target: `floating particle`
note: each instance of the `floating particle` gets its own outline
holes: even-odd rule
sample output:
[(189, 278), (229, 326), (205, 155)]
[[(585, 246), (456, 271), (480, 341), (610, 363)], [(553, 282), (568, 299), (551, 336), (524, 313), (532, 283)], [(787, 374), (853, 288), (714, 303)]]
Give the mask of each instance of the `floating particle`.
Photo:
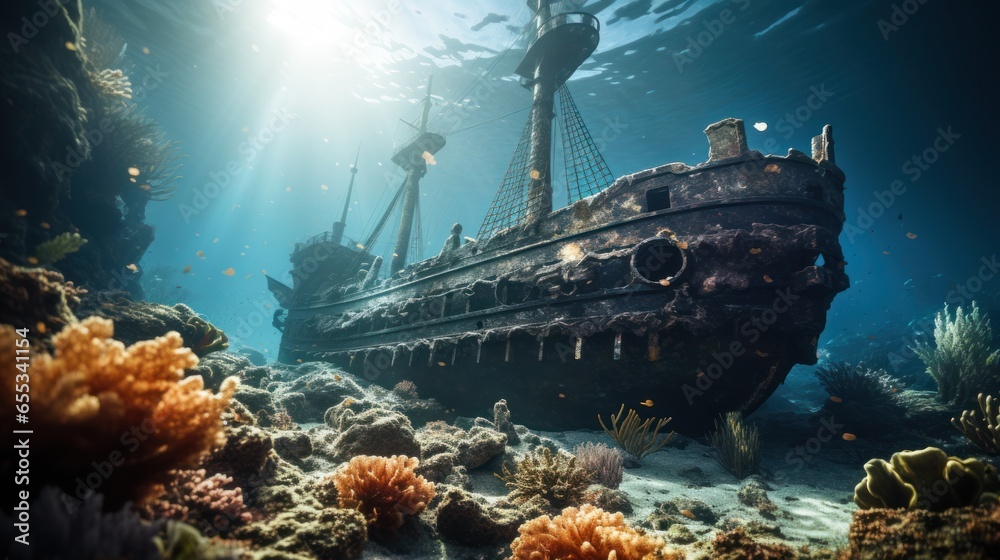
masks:
[(770, 276), (765, 274), (762, 278), (767, 283), (772, 283), (773, 281), (773, 280)]
[(266, 275), (267, 275), (267, 271), (266, 269), (262, 269), (261, 272)]
[(212, 243), (218, 243), (220, 240), (221, 239), (217, 237), (213, 239)]
[(132, 272), (138, 272), (138, 268), (136, 264), (133, 263), (128, 265), (124, 268)]
[(761, 132), (766, 131), (768, 127), (767, 123), (763, 122), (756, 122), (753, 126), (756, 130)]
[(321, 190), (325, 191), (329, 189), (330, 188), (326, 185), (324, 184), (320, 186)]
[(255, 52), (260, 52), (260, 50), (259, 46), (255, 44), (251, 44), (251, 49)]
[(233, 276), (235, 273), (233, 266), (222, 271), (223, 274), (229, 276)]
[(529, 173), (530, 178), (536, 180), (540, 178), (540, 172), (537, 170), (531, 170)]
[(876, 338), (876, 336), (874, 335), (869, 335), (869, 340), (875, 340)]
[(44, 322), (40, 321), (36, 323), (36, 330), (40, 333), (45, 334), (47, 330), (46, 324)]
[(567, 396), (563, 393), (559, 393), (558, 396), (558, 398), (564, 398)]
[(755, 352), (758, 356), (762, 357), (766, 357), (769, 356), (769, 353), (765, 352), (762, 351), (758, 349), (759, 350), (755, 350)]
[(135, 167), (129, 167), (128, 170), (128, 174), (133, 177), (135, 177), (139, 176), (141, 172), (139, 168)]
[(66, 41), (65, 44), (65, 48), (70, 51), (76, 51), (77, 49), (76, 44), (70, 41)]
[(151, 51), (147, 46), (146, 48), (145, 46), (141, 48), (141, 52), (146, 55), (148, 55), (152, 52)]
[(134, 178), (130, 178), (129, 181), (133, 183), (137, 183), (137, 180), (133, 177)]
[(749, 253), (755, 255), (760, 254), (762, 251), (762, 249), (756, 247), (749, 249)]
[(909, 231), (906, 235), (906, 237), (912, 240), (917, 238), (917, 234), (910, 232)]
[(189, 265), (183, 268), (185, 269), (182, 270), (182, 274), (186, 274), (190, 272), (192, 270), (192, 266)]
[(287, 186), (285, 189), (286, 192), (290, 192), (292, 191), (292, 187), (291, 186)]
[(890, 253), (889, 251), (885, 250), (884, 250), (881, 252), (885, 255), (889, 255)]
[(696, 377), (702, 377), (706, 374), (702, 371), (698, 371), (696, 375)]
[(653, 407), (654, 405), (654, 401), (650, 399), (646, 399), (646, 400), (640, 402), (639, 404), (643, 406), (649, 407)]
[(846, 441), (853, 441), (857, 439), (857, 437), (855, 434), (846, 432), (842, 434), (842, 439)]
[(51, 228), (50, 224), (46, 222), (41, 222), (40, 225), (41, 228), (47, 230)]
[(245, 277), (245, 279), (248, 279), (252, 277), (254, 275), (252, 274), (247, 274)]
[(836, 403), (840, 403), (844, 400), (839, 397), (835, 396), (830, 396), (829, 399), (830, 401)]
[(441, 367), (444, 367), (448, 364), (444, 363), (446, 362), (441, 361), (437, 362), (437, 365)]
[(245, 127), (241, 128), (241, 132), (246, 133), (248, 133), (250, 129), (250, 127), (248, 126), (243, 126)]
[(35, 257), (28, 257), (27, 260), (29, 264), (35, 265), (39, 264), (39, 260)]
[(199, 258), (204, 260), (205, 259), (205, 255), (204, 251), (198, 251), (196, 254)]
[(19, 209), (16, 211), (16, 215), (20, 217), (25, 217), (27, 214), (27, 210), (23, 209)]
[(303, 360), (300, 358), (296, 359), (297, 363), (303, 363)]
[(780, 169), (776, 164), (772, 163), (765, 166), (764, 171), (768, 173), (780, 173)]

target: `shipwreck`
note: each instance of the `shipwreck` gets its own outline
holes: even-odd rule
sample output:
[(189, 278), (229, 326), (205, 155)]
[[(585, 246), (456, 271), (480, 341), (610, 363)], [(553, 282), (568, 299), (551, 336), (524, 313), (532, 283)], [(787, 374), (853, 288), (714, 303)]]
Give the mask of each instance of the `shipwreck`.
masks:
[[(446, 145), (446, 137), (427, 129), (431, 85), (412, 138), (399, 147), (391, 160), (407, 172), (388, 208), (364, 242), (344, 243), (347, 207), (332, 229), (297, 245), (291, 256), (293, 286), (268, 278), (268, 286), (283, 309), (274, 323), (282, 330), (279, 360), (290, 362), (325, 360), (390, 388), (404, 378), (460, 415), (487, 414), (498, 399), (506, 399), (518, 422), (539, 429), (595, 428), (597, 414), (613, 413), (623, 403), (647, 416), (672, 417), (671, 428), (689, 435), (703, 435), (721, 413), (734, 410), (749, 414), (768, 398), (796, 363), (815, 364), (818, 341), (833, 297), (850, 286), (838, 237), (844, 221), (843, 172), (836, 166), (830, 125), (813, 138), (810, 154), (793, 149), (781, 157), (749, 150), (742, 120), (728, 119), (708, 126), (709, 160), (694, 166), (674, 162), (614, 179), (582, 120), (564, 83), (598, 46), (600, 24), (592, 15), (580, 12), (552, 13), (549, 0), (536, 0), (529, 47), (516, 71), (533, 100), (530, 114), (507, 171), (476, 238), (465, 238), (458, 223), (438, 255), (408, 265), (417, 203), (428, 160)], [(554, 210), (552, 171), (553, 114), (559, 117), (570, 205)], [(394, 250), (388, 266), (370, 250), (397, 205), (401, 205)]]

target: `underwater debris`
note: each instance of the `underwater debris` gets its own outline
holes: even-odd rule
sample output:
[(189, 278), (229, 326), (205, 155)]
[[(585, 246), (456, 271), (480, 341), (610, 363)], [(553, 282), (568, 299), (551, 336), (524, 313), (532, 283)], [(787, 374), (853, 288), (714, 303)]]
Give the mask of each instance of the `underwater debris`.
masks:
[[(598, 414), (598, 419), (602, 428), (630, 457), (637, 461), (641, 460), (644, 456), (659, 450), (671, 440), (675, 432), (668, 434), (657, 442), (657, 435), (660, 429), (672, 420), (668, 418), (658, 420), (654, 417), (641, 422), (637, 413), (631, 409), (625, 419), (620, 421), (626, 405), (622, 404), (618, 414), (611, 414), (612, 429), (608, 429)], [(650, 434), (649, 430), (655, 420), (656, 424)]]
[(592, 475), (593, 481), (612, 489), (618, 488), (623, 478), (624, 466), (624, 460), (621, 451), (610, 447), (604, 444), (595, 444), (591, 442), (586, 442), (577, 446), (573, 452), (577, 459), (577, 464)]
[(608, 559), (651, 560), (655, 558), (674, 559), (683, 558), (683, 554), (659, 556), (658, 552), (666, 545), (665, 541), (646, 535), (643, 531), (627, 526), (621, 513), (611, 514), (588, 504), (579, 508), (567, 507), (556, 517), (542, 516), (527, 522), (518, 529), (520, 534), (511, 545), (511, 560), (554, 560), (570, 558), (578, 558), (582, 560), (603, 560)]
[(716, 421), (716, 431), (711, 434), (710, 440), (716, 452), (715, 456), (719, 463), (739, 479), (745, 478), (751, 474), (758, 472), (761, 459), (759, 433), (755, 426), (748, 426), (744, 423), (741, 412), (735, 411), (727, 414)]
[(548, 447), (541, 447), (526, 455), (516, 465), (513, 472), (505, 464), (502, 468), (502, 475), (496, 475), (511, 490), (506, 499), (515, 504), (523, 503), (537, 496), (543, 499), (554, 508), (560, 508), (581, 503), (591, 479), (591, 473), (578, 466), (574, 456), (561, 452), (553, 453)]
[(1000, 399), (980, 393), (977, 397), (979, 405), (979, 412), (972, 410), (963, 411), (959, 419), (951, 418), (952, 424), (970, 440), (987, 453), (995, 455), (1000, 454)]
[(970, 401), (975, 401), (978, 393), (1000, 394), (1000, 350), (991, 352), (992, 333), (989, 318), (981, 314), (978, 305), (973, 301), (969, 313), (958, 305), (952, 317), (947, 303), (942, 311), (935, 315), (934, 346), (919, 342), (912, 349), (927, 367), (927, 372), (937, 381), (939, 397), (943, 402), (963, 405)]
[(401, 527), (408, 518), (419, 514), (436, 495), (434, 485), (414, 472), (420, 461), (414, 457), (398, 456), (388, 457), (358, 456), (351, 459), (347, 465), (332, 475), (338, 494), (339, 505), (344, 508), (356, 509), (364, 515), (370, 529), (379, 531), (392, 532)]
[[(187, 467), (217, 444), (222, 432), (221, 416), (239, 382), (234, 377), (224, 381), (217, 395), (204, 389), (201, 376), (184, 377), (184, 370), (197, 364), (195, 355), (183, 347), (180, 336), (174, 333), (127, 347), (112, 339), (113, 323), (95, 316), (69, 326), (53, 337), (54, 354), (34, 354), (31, 367), (32, 389), (31, 423), (34, 433), (32, 440), (33, 471), (31, 479), (32, 485), (55, 484), (82, 498), (99, 489), (113, 508), (129, 499), (140, 502), (157, 492), (157, 485), (170, 481), (170, 470)], [(5, 357), (3, 378), (14, 379), (16, 372), (14, 355), (17, 336), (11, 326), (0, 326), (0, 353)], [(108, 483), (92, 465), (119, 456), (120, 462), (113, 471), (114, 483)], [(0, 390), (0, 402), (14, 404), (14, 383), (5, 383)], [(11, 446), (10, 434), (4, 440)]]
[(52, 264), (61, 260), (68, 255), (77, 251), (88, 242), (78, 233), (73, 233), (65, 232), (53, 238), (38, 245), (35, 250), (35, 258), (38, 264), (45, 265)]
[(875, 458), (863, 465), (867, 475), (855, 488), (854, 500), (860, 509), (891, 508), (924, 509), (939, 512), (955, 507), (972, 506), (988, 502), (997, 502), (1000, 491), (1000, 479), (995, 466), (974, 458), (962, 459), (948, 455), (942, 450), (931, 446), (919, 451), (905, 451), (894, 453), (889, 462)]

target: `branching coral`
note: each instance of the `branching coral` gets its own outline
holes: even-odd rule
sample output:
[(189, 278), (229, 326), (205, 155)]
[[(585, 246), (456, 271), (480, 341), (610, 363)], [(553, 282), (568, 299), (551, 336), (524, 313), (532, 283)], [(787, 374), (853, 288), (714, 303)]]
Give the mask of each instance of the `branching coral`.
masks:
[(854, 500), (860, 509), (889, 508), (926, 509), (933, 511), (997, 501), (1000, 490), (1000, 479), (994, 466), (974, 458), (962, 459), (947, 456), (941, 449), (929, 447), (922, 450), (897, 452), (891, 458), (891, 463), (880, 459), (871, 459), (864, 467), (867, 475), (855, 488)]
[(896, 395), (892, 377), (883, 370), (874, 370), (866, 367), (864, 363), (853, 365), (843, 362), (836, 362), (824, 365), (816, 369), (815, 374), (821, 384), (831, 396), (844, 401), (849, 401), (872, 405), (895, 404)]
[(971, 410), (963, 411), (959, 419), (951, 419), (952, 424), (984, 451), (991, 454), (1000, 454), (1000, 399), (980, 393), (977, 398), (981, 414)]
[(179, 470), (174, 472), (174, 478), (167, 487), (165, 494), (149, 502), (142, 509), (147, 517), (154, 519), (168, 518), (183, 521), (200, 528), (205, 535), (227, 534), (233, 527), (250, 522), (253, 518), (244, 502), (241, 488), (227, 488), (234, 480), (230, 477), (219, 473), (207, 478), (205, 469), (196, 470)]
[(576, 447), (574, 451), (579, 466), (585, 470), (591, 473), (594, 481), (609, 488), (617, 489), (623, 479), (624, 463), (621, 450), (611, 448), (606, 445), (587, 442)]
[[(184, 370), (197, 364), (197, 358), (186, 348), (177, 332), (127, 347), (113, 339), (113, 322), (95, 316), (67, 328), (53, 337), (54, 356), (42, 353), (33, 355), (30, 369), (32, 484), (53, 484), (74, 489), (79, 499), (99, 489), (113, 506), (129, 498), (140, 501), (169, 479), (168, 471), (190, 465), (216, 444), (222, 434), (221, 416), (237, 386), (236, 378), (226, 379), (217, 395), (205, 390), (200, 376), (184, 378)], [(0, 327), (0, 351), (3, 382), (0, 386), (0, 402), (12, 408), (15, 400), (15, 380), (23, 384), (22, 372), (15, 368), (15, 345), (18, 336), (9, 325)], [(12, 446), (10, 433), (4, 435), (3, 445)]]
[(435, 495), (434, 484), (413, 472), (419, 463), (418, 459), (404, 456), (383, 457), (371, 456), (358, 456), (351, 459), (348, 464), (332, 476), (337, 491), (340, 507), (358, 509), (364, 516), (370, 528), (390, 532), (402, 526), (406, 519), (422, 512)]
[[(626, 405), (622, 404), (618, 414), (611, 414), (612, 429), (608, 429), (598, 414), (598, 419), (602, 428), (613, 440), (635, 460), (639, 460), (646, 455), (661, 449), (673, 437), (674, 431), (657, 441), (657, 434), (672, 418), (661, 419), (651, 418), (641, 421), (638, 415), (634, 410), (630, 409), (625, 419), (619, 424)], [(650, 434), (649, 430), (654, 422), (656, 423)]]
[(711, 434), (710, 439), (716, 453), (716, 459), (728, 470), (738, 478), (742, 479), (758, 471), (761, 458), (760, 449), (759, 432), (755, 426), (747, 426), (743, 421), (742, 414), (736, 411), (727, 413), (722, 419), (716, 420), (716, 431)]
[(988, 317), (982, 314), (974, 301), (968, 314), (959, 306), (952, 317), (947, 306), (935, 316), (935, 348), (925, 343), (918, 343), (913, 349), (927, 367), (927, 372), (937, 381), (939, 397), (945, 403), (964, 404), (975, 399), (979, 392), (994, 393), (1000, 391), (1000, 350), (990, 352), (992, 333)]
[(519, 528), (520, 536), (511, 544), (512, 560), (649, 560), (659, 557), (658, 553), (665, 545), (664, 541), (649, 536), (627, 525), (621, 513), (612, 514), (590, 505), (585, 505), (580, 508), (568, 507), (557, 517), (542, 516), (527, 522)]
[(78, 233), (72, 233), (66, 232), (55, 237), (38, 245), (35, 251), (34, 261), (38, 264), (51, 264), (61, 260), (66, 256), (79, 250), (87, 241)]
[(591, 473), (577, 466), (575, 457), (561, 453), (553, 454), (550, 449), (543, 447), (531, 454), (525, 456), (516, 466), (512, 473), (505, 464), (502, 468), (503, 476), (497, 475), (511, 491), (507, 498), (514, 503), (524, 503), (537, 495), (554, 507), (559, 508), (580, 503), (591, 480)]

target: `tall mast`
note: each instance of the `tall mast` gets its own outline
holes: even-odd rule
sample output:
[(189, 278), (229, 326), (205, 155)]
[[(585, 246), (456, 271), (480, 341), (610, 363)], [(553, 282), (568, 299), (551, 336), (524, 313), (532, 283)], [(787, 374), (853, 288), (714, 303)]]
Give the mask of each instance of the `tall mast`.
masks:
[(535, 10), (535, 32), (532, 42), (516, 71), (522, 78), (522, 85), (532, 91), (533, 99), (530, 116), (530, 143), (528, 165), (530, 179), (525, 217), (525, 222), (530, 224), (548, 215), (552, 210), (551, 143), (555, 93), (575, 71), (595, 50), (599, 40), (599, 23), (592, 15), (580, 12), (569, 12), (552, 15), (551, 10), (552, 0), (528, 0), (528, 6)]
[(353, 188), (358, 170), (357, 168), (360, 152), (360, 143), (354, 163), (351, 168), (351, 178), (349, 183), (349, 187), (347, 195), (340, 220), (334, 223), (331, 230), (332, 242), (338, 245), (342, 242), (344, 232), (346, 225), (346, 219), (350, 205)]
[(441, 149), (447, 143), (442, 136), (427, 131), (427, 123), (430, 112), (432, 79), (429, 77), (422, 111), (416, 137), (401, 148), (393, 155), (392, 161), (408, 172), (403, 195), (403, 204), (394, 252), (392, 258), (390, 272), (395, 273), (404, 267), (409, 247), (417, 201), (419, 197), (419, 182), (426, 172), (428, 155), (432, 155)]

